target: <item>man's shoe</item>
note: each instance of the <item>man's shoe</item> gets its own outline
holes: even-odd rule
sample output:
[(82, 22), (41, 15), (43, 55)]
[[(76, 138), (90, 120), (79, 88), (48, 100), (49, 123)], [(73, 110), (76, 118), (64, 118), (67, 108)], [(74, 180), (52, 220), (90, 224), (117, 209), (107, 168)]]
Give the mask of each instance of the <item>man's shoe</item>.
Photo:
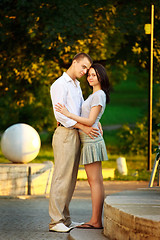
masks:
[(83, 224), (85, 223), (83, 222), (81, 223), (77, 222), (73, 222), (73, 220), (69, 226), (69, 228), (74, 228)]
[(59, 232), (66, 233), (70, 231), (73, 227), (68, 227), (66, 226), (62, 223), (57, 223), (57, 224), (53, 226), (53, 227), (49, 229), (49, 231), (54, 232)]

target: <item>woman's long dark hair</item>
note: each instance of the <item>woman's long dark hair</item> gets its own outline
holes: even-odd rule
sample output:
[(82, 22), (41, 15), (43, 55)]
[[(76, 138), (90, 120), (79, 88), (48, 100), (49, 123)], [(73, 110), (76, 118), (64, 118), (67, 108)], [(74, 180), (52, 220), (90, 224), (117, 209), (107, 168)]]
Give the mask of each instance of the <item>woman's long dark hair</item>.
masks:
[[(105, 92), (106, 96), (106, 103), (109, 103), (110, 101), (110, 88), (109, 79), (108, 77), (105, 69), (104, 66), (98, 63), (93, 63), (90, 68), (93, 68), (95, 71), (99, 82), (100, 82), (102, 90)], [(88, 71), (87, 73), (87, 78), (88, 76)]]

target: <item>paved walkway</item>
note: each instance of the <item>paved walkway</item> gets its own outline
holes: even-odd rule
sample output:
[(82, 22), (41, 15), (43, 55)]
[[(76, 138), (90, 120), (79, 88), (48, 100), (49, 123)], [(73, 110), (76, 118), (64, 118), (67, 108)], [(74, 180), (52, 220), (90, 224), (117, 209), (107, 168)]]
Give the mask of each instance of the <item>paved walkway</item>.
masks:
[[(48, 212), (48, 198), (38, 198), (24, 199), (24, 197), (20, 197), (19, 199), (9, 199), (0, 197), (0, 240), (54, 240), (68, 240), (69, 234), (58, 233), (48, 232), (48, 226), (50, 219)], [(78, 181), (76, 188), (70, 207), (71, 216), (74, 221), (87, 221), (91, 215), (91, 209), (90, 190), (87, 181)], [(105, 194), (107, 195), (125, 190), (132, 190), (134, 189), (148, 187), (148, 182), (136, 182), (112, 181), (104, 182), (105, 186)]]

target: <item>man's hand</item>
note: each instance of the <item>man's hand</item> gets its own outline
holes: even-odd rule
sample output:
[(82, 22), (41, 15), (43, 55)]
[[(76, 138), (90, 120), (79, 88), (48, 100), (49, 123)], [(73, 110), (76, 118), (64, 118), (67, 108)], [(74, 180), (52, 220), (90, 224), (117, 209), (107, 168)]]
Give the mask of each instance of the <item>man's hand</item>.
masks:
[(100, 131), (96, 128), (86, 126), (82, 125), (84, 126), (80, 129), (85, 133), (92, 139), (94, 139), (94, 137), (98, 137), (99, 133), (98, 131)]
[(81, 130), (85, 133), (92, 139), (94, 139), (94, 137), (98, 137), (99, 135), (99, 129), (91, 127), (78, 123), (77, 123), (73, 126), (76, 128), (80, 129)]
[[(86, 127), (90, 129), (87, 129), (87, 130), (86, 134), (92, 139), (94, 139), (94, 137), (98, 137), (99, 133), (98, 131), (99, 131), (97, 128), (89, 127)], [(85, 132), (84, 129), (83, 132)]]

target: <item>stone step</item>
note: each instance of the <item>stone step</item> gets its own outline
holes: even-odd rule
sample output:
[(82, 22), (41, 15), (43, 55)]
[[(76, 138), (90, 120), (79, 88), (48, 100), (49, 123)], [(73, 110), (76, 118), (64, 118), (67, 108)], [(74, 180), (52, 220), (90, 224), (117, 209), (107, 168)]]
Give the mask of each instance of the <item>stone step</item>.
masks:
[(154, 240), (160, 240), (160, 188), (156, 187), (154, 188), (139, 189), (134, 191), (126, 191), (110, 195), (106, 197), (104, 204), (104, 235), (111, 240)]
[(78, 229), (74, 228), (76, 229), (71, 230), (68, 238), (70, 240), (110, 240), (103, 235), (103, 230), (99, 229)]

